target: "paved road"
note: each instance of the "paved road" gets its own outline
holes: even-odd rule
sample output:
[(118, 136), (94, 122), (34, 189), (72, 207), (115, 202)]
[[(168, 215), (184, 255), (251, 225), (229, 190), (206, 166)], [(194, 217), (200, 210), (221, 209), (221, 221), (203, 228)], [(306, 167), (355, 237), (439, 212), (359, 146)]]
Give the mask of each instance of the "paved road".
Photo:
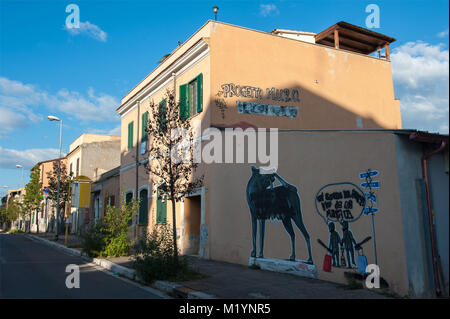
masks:
[[(132, 282), (107, 273), (95, 265), (86, 263), (79, 257), (68, 255), (56, 249), (34, 241), (22, 235), (0, 233), (0, 299), (5, 298), (149, 298), (154, 299), (163, 297), (161, 293), (150, 288), (144, 288)], [(80, 265), (80, 288), (68, 289), (65, 284), (68, 274), (65, 267), (70, 264)]]

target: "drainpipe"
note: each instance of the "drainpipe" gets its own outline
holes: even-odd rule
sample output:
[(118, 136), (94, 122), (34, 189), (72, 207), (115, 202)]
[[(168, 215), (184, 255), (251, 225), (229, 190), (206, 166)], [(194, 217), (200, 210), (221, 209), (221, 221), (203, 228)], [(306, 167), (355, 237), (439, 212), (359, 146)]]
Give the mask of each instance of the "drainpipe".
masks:
[[(427, 202), (427, 210), (431, 241), (432, 251), (433, 270), (435, 286), (437, 296), (441, 296), (441, 291), (439, 282), (439, 278), (437, 260), (438, 259), (434, 233), (435, 233), (433, 220), (433, 216), (431, 204), (431, 198), (430, 189), (429, 176), (427, 164), (427, 161), (430, 157), (443, 151), (447, 144), (445, 140), (442, 140), (439, 148), (432, 151), (423, 155), (422, 160), (423, 177), (425, 181)], [(411, 135), (411, 140), (419, 140), (416, 135)], [(426, 141), (426, 139), (421, 138), (422, 141)]]
[[(136, 183), (135, 196), (135, 200), (139, 200), (139, 190), (138, 192), (139, 184), (139, 163), (140, 143), (140, 134), (139, 136), (140, 129), (139, 125), (140, 117), (140, 101), (137, 101), (137, 112), (138, 110), (137, 119), (137, 131), (136, 138), (137, 136), (136, 152)], [(135, 216), (134, 234), (134, 238), (137, 239), (137, 235), (138, 221), (139, 215)]]

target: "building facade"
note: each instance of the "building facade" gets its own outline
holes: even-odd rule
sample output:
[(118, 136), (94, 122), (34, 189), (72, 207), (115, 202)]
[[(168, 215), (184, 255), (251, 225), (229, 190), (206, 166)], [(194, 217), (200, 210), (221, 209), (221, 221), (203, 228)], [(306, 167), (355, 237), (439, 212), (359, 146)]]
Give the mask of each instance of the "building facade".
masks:
[(91, 184), (104, 173), (120, 165), (120, 136), (89, 134), (86, 133), (79, 136), (74, 142), (70, 144), (70, 151), (67, 155), (68, 171), (73, 176), (69, 223), (70, 223), (70, 229), (72, 233), (79, 233), (85, 226), (89, 224), (91, 218), (90, 205)]
[[(152, 184), (144, 165), (149, 161), (144, 128), (148, 117), (150, 102), (163, 103), (167, 89), (172, 90), (180, 104), (180, 112), (192, 125), (203, 146), (211, 138), (205, 134), (205, 129), (279, 129), (276, 173), (269, 174), (273, 180), (268, 185), (289, 184), (297, 189), (303, 222), (298, 222), (297, 237), (292, 242), (289, 229), (278, 223), (267, 223), (263, 256), (279, 260), (292, 257), (292, 244), (298, 247), (297, 257), (305, 271), (314, 277), (339, 282), (345, 282), (344, 271), (354, 272), (359, 246), (371, 263), (375, 263), (375, 249), (371, 244), (376, 242), (382, 276), (397, 293), (423, 295), (429, 294), (427, 271), (421, 273), (422, 288), (413, 284), (411, 271), (419, 262), (409, 257), (411, 250), (407, 243), (418, 238), (408, 237), (403, 229), (406, 217), (399, 197), (403, 191), (399, 186), (399, 160), (405, 155), (396, 152), (401, 134), (394, 133), (401, 128), (400, 101), (395, 98), (389, 56), (389, 44), (396, 39), (344, 23), (339, 23), (318, 34), (276, 29), (271, 34), (213, 21), (208, 22), (163, 60), (160, 65), (126, 95), (117, 110), (121, 117), (121, 140), (120, 189), (124, 191), (125, 200), (140, 199), (144, 205), (133, 224), (135, 234), (149, 231), (159, 224), (172, 223), (171, 204), (158, 196), (158, 186)], [(178, 246), (183, 254), (192, 254), (207, 258), (243, 264), (255, 263), (256, 254), (252, 247), (253, 240), (251, 207), (265, 202), (249, 204), (247, 185), (255, 169), (267, 163), (248, 162), (239, 164), (200, 163), (197, 175), (205, 175), (204, 185), (176, 205)], [(376, 241), (372, 233), (372, 218), (364, 214), (368, 201), (362, 188), (359, 174), (371, 169), (377, 170), (384, 179), (379, 194), (379, 205), (375, 221)], [(326, 249), (317, 242), (329, 243), (330, 222), (341, 240), (345, 237), (345, 245), (339, 241), (339, 257), (344, 259), (334, 262), (347, 268), (336, 266), (329, 272), (321, 268)], [(356, 194), (348, 200), (346, 213), (328, 212), (326, 205), (343, 205), (343, 201), (319, 200), (318, 190), (326, 190), (325, 185), (331, 190), (327, 193)], [(385, 49), (385, 58), (369, 56), (379, 48)], [(282, 221), (283, 212), (274, 205), (274, 211), (280, 210), (273, 219)], [(409, 175), (401, 182), (407, 184), (413, 178)]]

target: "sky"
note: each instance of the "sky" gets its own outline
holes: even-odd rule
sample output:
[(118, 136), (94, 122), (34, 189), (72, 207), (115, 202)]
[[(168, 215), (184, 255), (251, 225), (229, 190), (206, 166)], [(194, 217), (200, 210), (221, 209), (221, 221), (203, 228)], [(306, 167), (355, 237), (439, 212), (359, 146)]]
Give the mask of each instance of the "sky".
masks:
[[(83, 133), (91, 133), (120, 135), (120, 119), (116, 111), (122, 97), (155, 68), (162, 57), (176, 48), (178, 41), (184, 42), (208, 20), (214, 18), (212, 6), (219, 6), (218, 20), (224, 22), (268, 32), (276, 28), (307, 31), (318, 33), (339, 21), (345, 21), (366, 28), (366, 19), (373, 12), (366, 12), (366, 7), (372, 3), (379, 7), (380, 26), (372, 30), (398, 39), (390, 47), (395, 96), (400, 99), (403, 127), (449, 134), (449, 1), (407, 1), (317, 0), (313, 1), (287, 0), (252, 0), (228, 1), (224, 0), (154, 1), (76, 1), (10, 1), (0, 0), (0, 197), (10, 188), (20, 187), (22, 183), (22, 172), (15, 164), (24, 165), (24, 184), (28, 183), (30, 170), (38, 161), (59, 157), (59, 122), (48, 122), (47, 115), (53, 115), (63, 119), (62, 154), (68, 153), (71, 142)], [(73, 11), (65, 12), (69, 4), (77, 4), (80, 16), (80, 29), (66, 28), (66, 19)]]

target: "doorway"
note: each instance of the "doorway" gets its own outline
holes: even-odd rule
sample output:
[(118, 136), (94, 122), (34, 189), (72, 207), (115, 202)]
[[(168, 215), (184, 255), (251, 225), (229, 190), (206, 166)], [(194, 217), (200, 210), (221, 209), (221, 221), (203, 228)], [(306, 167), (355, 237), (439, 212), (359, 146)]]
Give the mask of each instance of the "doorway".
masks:
[(186, 197), (184, 200), (184, 224), (183, 247), (183, 253), (186, 255), (198, 255), (200, 246), (200, 234), (201, 212), (201, 197), (199, 194), (198, 196)]

